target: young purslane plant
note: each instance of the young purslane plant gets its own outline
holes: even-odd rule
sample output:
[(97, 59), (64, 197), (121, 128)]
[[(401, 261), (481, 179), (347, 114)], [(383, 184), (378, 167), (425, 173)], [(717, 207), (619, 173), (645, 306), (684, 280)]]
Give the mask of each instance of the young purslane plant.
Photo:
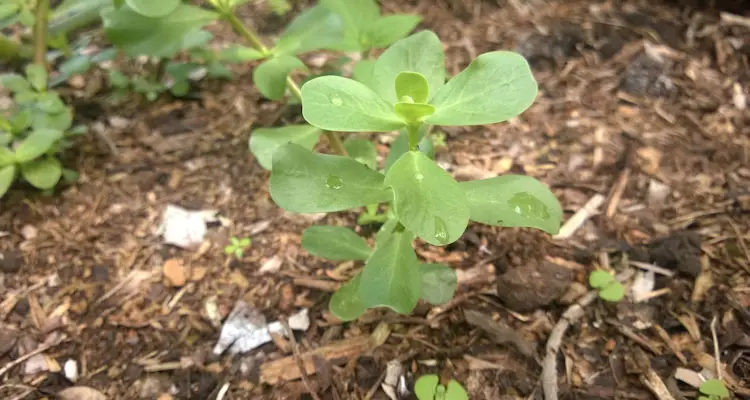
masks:
[(36, 188), (43, 190), (50, 190), (63, 178), (74, 181), (77, 177), (75, 171), (65, 169), (57, 157), (58, 153), (70, 146), (68, 139), (86, 132), (85, 126), (72, 126), (73, 118), (71, 110), (67, 107), (56, 92), (48, 90), (48, 75), (44, 68), (35, 64), (29, 64), (25, 70), (25, 75), (11, 74), (0, 75), (0, 87), (9, 90), (13, 95), (14, 105), (5, 116), (0, 113), (0, 198), (4, 196), (15, 180), (21, 178)]
[(366, 160), (316, 153), (309, 148), (293, 141), (280, 146), (273, 154), (270, 193), (277, 205), (291, 212), (302, 213), (334, 212), (386, 203), (391, 217), (376, 234), (374, 249), (354, 232), (342, 227), (326, 226), (309, 228), (303, 235), (302, 244), (311, 253), (334, 260), (364, 260), (362, 271), (337, 291), (330, 301), (330, 310), (342, 320), (353, 320), (370, 308), (387, 307), (399, 313), (410, 313), (421, 298), (432, 304), (441, 304), (451, 299), (456, 288), (456, 273), (446, 265), (419, 263), (412, 243), (417, 238), (435, 246), (446, 246), (459, 239), (471, 221), (497, 226), (536, 228), (554, 234), (559, 230), (562, 213), (559, 203), (546, 185), (529, 176), (511, 175), (459, 183), (435, 162), (420, 143), (427, 125), (464, 126), (498, 123), (518, 115), (532, 105), (537, 93), (537, 84), (526, 60), (515, 52), (497, 51), (481, 54), (463, 71), (446, 82), (445, 62), (442, 44), (432, 31), (423, 31), (396, 42), (377, 59), (370, 70), (355, 75), (356, 80), (335, 76), (317, 77), (302, 86), (303, 116), (310, 125), (319, 129), (346, 132), (386, 132), (405, 130), (400, 143), (393, 144), (384, 169), (378, 169), (371, 156)]

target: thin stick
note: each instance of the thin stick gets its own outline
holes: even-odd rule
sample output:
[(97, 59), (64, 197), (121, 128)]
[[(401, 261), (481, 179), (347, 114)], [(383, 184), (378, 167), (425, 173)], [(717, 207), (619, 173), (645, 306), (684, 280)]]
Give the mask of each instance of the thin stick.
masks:
[(321, 400), (321, 399), (313, 388), (309, 380), (305, 366), (303, 362), (295, 336), (286, 319), (282, 318), (280, 321), (284, 327), (287, 333), (287, 335), (292, 346), (294, 358), (296, 362), (299, 369), (302, 380), (306, 388), (311, 395), (315, 400)]
[[(553, 329), (546, 345), (546, 353), (543, 361), (542, 380), (542, 386), (545, 400), (558, 400), (557, 365), (557, 355), (565, 333), (568, 328), (579, 320), (584, 314), (585, 308), (593, 302), (598, 296), (598, 290), (592, 290), (585, 295), (576, 303), (570, 306), (564, 313)], [(633, 274), (633, 270), (629, 270), (615, 276), (617, 280), (622, 282), (630, 278)]]
[(722, 369), (721, 367), (719, 347), (717, 333), (716, 325), (718, 321), (717, 317), (714, 316), (710, 325), (711, 332), (713, 340), (714, 354), (716, 365), (716, 370), (718, 379), (722, 381)]
[(62, 337), (55, 341), (49, 344), (43, 345), (32, 351), (22, 356), (15, 360), (8, 362), (0, 371), (0, 377), (4, 376), (8, 372), (14, 367), (19, 364), (27, 360), (32, 357), (58, 345), (67, 339), (67, 337), (63, 335)]

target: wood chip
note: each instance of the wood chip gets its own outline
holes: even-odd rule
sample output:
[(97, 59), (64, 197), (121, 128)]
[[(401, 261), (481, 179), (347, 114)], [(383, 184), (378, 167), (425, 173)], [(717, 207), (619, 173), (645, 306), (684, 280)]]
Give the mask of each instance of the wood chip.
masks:
[(163, 271), (167, 284), (171, 286), (181, 287), (186, 284), (187, 278), (186, 270), (182, 261), (175, 258), (173, 258), (166, 261), (163, 267)]

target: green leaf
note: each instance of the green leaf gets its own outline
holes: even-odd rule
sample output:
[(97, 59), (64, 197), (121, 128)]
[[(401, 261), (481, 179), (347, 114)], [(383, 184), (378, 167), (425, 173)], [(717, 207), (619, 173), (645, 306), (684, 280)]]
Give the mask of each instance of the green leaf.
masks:
[(19, 9), (19, 5), (17, 4), (0, 4), (0, 20), (3, 20), (12, 16), (13, 16), (18, 13)]
[(447, 126), (464, 125), (481, 125), (502, 122), (520, 114), (532, 105), (537, 95), (537, 85), (527, 61), (517, 53), (505, 51), (497, 51), (480, 55), (463, 71), (454, 77), (432, 98), (431, 102), (436, 108), (436, 112), (426, 121), (431, 124)]
[(424, 119), (435, 112), (435, 107), (429, 104), (423, 104), (403, 102), (399, 102), (394, 105), (394, 109), (395, 113), (402, 117), (404, 121), (411, 125), (421, 125)]
[(715, 396), (721, 398), (721, 399), (730, 397), (730, 394), (723, 381), (719, 379), (710, 379), (705, 381), (701, 384), (699, 389), (702, 394), (710, 396)]
[(16, 172), (16, 165), (7, 165), (7, 166), (0, 168), (0, 198), (2, 198), (9, 189), (13, 182), (15, 178)]
[(207, 71), (207, 75), (212, 78), (228, 79), (232, 79), (232, 72), (227, 66), (223, 64), (219, 61), (213, 61), (206, 65)]
[(253, 80), (257, 88), (263, 95), (272, 100), (279, 100), (283, 98), (286, 90), (286, 83), (287, 77), (294, 69), (306, 69), (304, 63), (299, 59), (293, 56), (283, 55), (265, 61), (256, 68), (253, 74)]
[(301, 241), (303, 248), (312, 254), (333, 261), (356, 260), (367, 260), (372, 252), (372, 251), (363, 238), (350, 229), (337, 226), (313, 226), (306, 229), (303, 234)]
[(373, 80), (374, 69), (376, 61), (374, 60), (360, 60), (354, 66), (352, 74), (352, 78), (362, 83), (371, 88), (373, 88), (372, 82)]
[(440, 305), (446, 303), (452, 299), (457, 287), (457, 277), (455, 271), (449, 267), (441, 264), (424, 264), (420, 266), (422, 278), (422, 283), (421, 298), (433, 305)]
[(429, 84), (424, 76), (417, 72), (403, 71), (396, 76), (395, 83), (396, 96), (399, 101), (404, 102), (404, 97), (409, 97), (413, 103), (426, 103), (429, 97)]
[(400, 222), (428, 243), (438, 246), (443, 246), (454, 242), (464, 233), (469, 221), (469, 206), (461, 186), (443, 169), (421, 152), (408, 151), (388, 170), (384, 184), (393, 189), (393, 209)]
[(179, 0), (161, 0), (157, 1), (151, 0), (125, 0), (126, 4), (139, 14), (151, 18), (156, 18), (163, 17), (171, 13), (180, 5), (181, 1)]
[(150, 18), (140, 15), (127, 5), (117, 9), (111, 7), (102, 11), (102, 17), (107, 38), (114, 44), (131, 56), (145, 55), (162, 58), (170, 57), (184, 48), (185, 39), (191, 33), (218, 18), (217, 13), (186, 4), (181, 4), (168, 15), (160, 18)]
[(404, 127), (404, 123), (394, 111), (391, 106), (365, 85), (354, 80), (336, 76), (325, 76), (311, 80), (302, 86), (302, 93), (303, 117), (311, 124), (320, 128), (332, 131), (355, 132), (387, 132)]
[(57, 141), (62, 138), (62, 132), (50, 129), (40, 129), (32, 132), (15, 150), (15, 158), (17, 163), (26, 163), (36, 159), (50, 150)]
[(61, 113), (49, 113), (39, 108), (34, 108), (32, 111), (32, 129), (37, 130), (50, 129), (63, 132), (69, 129), (72, 124), (73, 116), (70, 109), (66, 108)]
[(380, 18), (380, 11), (377, 3), (373, 0), (321, 0), (320, 4), (341, 17), (345, 28), (343, 40), (337, 45), (332, 47), (333, 50), (350, 51), (362, 51), (371, 48), (370, 44), (361, 40), (366, 39), (365, 33), (369, 27)]
[(329, 306), (330, 311), (337, 317), (344, 321), (348, 321), (355, 320), (365, 312), (366, 308), (362, 302), (359, 295), (359, 288), (362, 274), (361, 272), (347, 283), (343, 285), (335, 292), (330, 301)]
[(392, 15), (379, 18), (369, 29), (367, 34), (373, 48), (384, 48), (405, 37), (422, 21), (422, 17), (415, 15), (400, 14), (398, 15)]
[(613, 275), (607, 271), (603, 270), (595, 270), (590, 273), (589, 278), (589, 284), (594, 288), (602, 288), (606, 286), (615, 281), (615, 279)]
[(12, 132), (19, 133), (25, 131), (32, 123), (32, 110), (28, 108), (25, 108), (13, 115), (10, 120), (11, 130)]
[(468, 395), (463, 387), (455, 380), (451, 380), (447, 386), (447, 390), (445, 394), (445, 400), (468, 400)]
[(303, 12), (292, 21), (281, 36), (278, 41), (272, 52), (277, 55), (288, 54), (301, 54), (315, 50), (327, 48), (341, 42), (344, 31), (343, 22), (339, 16), (321, 5), (317, 5)]
[(223, 49), (218, 52), (217, 57), (219, 60), (231, 62), (244, 62), (262, 59), (265, 58), (265, 54), (257, 50), (247, 47), (239, 45), (232, 45)]
[(617, 302), (623, 299), (625, 292), (625, 288), (621, 283), (617, 282), (613, 282), (608, 285), (600, 290), (599, 297), (606, 301), (613, 302)]
[(373, 75), (373, 89), (384, 99), (393, 104), (401, 100), (397, 96), (395, 86), (396, 77), (403, 72), (416, 72), (424, 76), (428, 83), (430, 96), (434, 96), (445, 85), (445, 66), (443, 46), (438, 37), (432, 31), (422, 31), (403, 39), (399, 40), (390, 47), (377, 59)]
[(262, 128), (254, 130), (251, 134), (249, 141), (249, 146), (250, 150), (264, 169), (271, 170), (273, 153), (280, 147), (288, 143), (295, 143), (308, 150), (312, 150), (318, 141), (322, 131), (319, 129), (310, 125), (289, 125), (278, 128)]
[(68, 78), (74, 75), (81, 74), (87, 71), (90, 67), (92, 63), (91, 61), (91, 57), (87, 55), (78, 55), (68, 59), (59, 66), (59, 71), (61, 75), (67, 79)]
[(348, 157), (318, 154), (293, 143), (289, 143), (279, 148), (273, 155), (273, 166), (270, 181), (270, 193), (277, 205), (289, 211), (300, 213), (334, 212), (362, 206), (390, 201), (391, 191), (383, 187), (383, 175)]
[(370, 140), (362, 139), (348, 139), (343, 143), (349, 156), (357, 161), (366, 165), (371, 169), (376, 170), (377, 164), (377, 150), (374, 145)]
[(15, 156), (14, 152), (9, 149), (5, 147), (0, 147), (0, 167), (3, 167), (17, 163), (16, 162)]
[(464, 182), (460, 184), (465, 193), (471, 209), (471, 220), (494, 226), (517, 227), (528, 227), (540, 229), (551, 234), (557, 234), (560, 228), (562, 216), (562, 209), (557, 199), (545, 184), (531, 177), (519, 175), (505, 175), (487, 179)]
[(16, 74), (0, 74), (0, 85), (6, 88), (15, 94), (22, 92), (27, 92), (31, 91), (31, 86), (27, 80), (23, 76)]
[(396, 230), (383, 244), (378, 244), (362, 271), (361, 283), (358, 291), (361, 301), (367, 308), (388, 307), (399, 313), (406, 314), (411, 312), (419, 300), (421, 289), (421, 276), (416, 254), (412, 246), (413, 235), (407, 230)]
[[(399, 135), (393, 143), (391, 143), (390, 151), (386, 159), (386, 164), (385, 171), (387, 172), (398, 159), (404, 154), (409, 151), (408, 132), (404, 129), (400, 131)], [(419, 135), (420, 139), (419, 148), (421, 152), (425, 153), (428, 157), (432, 158), (431, 152), (432, 148), (431, 140), (424, 135), (427, 129), (427, 125), (422, 125), (419, 130)]]
[(434, 400), (436, 392), (437, 387), (439, 384), (439, 376), (430, 374), (432, 375), (423, 375), (415, 382), (414, 391), (418, 398), (418, 400)]
[(65, 104), (56, 92), (45, 92), (39, 94), (37, 106), (44, 112), (48, 114), (58, 114), (62, 113), (66, 111), (66, 106)]
[(48, 73), (44, 67), (40, 65), (36, 64), (28, 64), (25, 69), (25, 73), (28, 81), (34, 89), (38, 91), (42, 91), (46, 90), (47, 86)]
[(80, 178), (80, 174), (76, 171), (71, 169), (63, 168), (62, 173), (62, 178), (65, 182), (72, 183), (77, 182)]
[(61, 178), (62, 172), (62, 167), (59, 161), (52, 157), (48, 157), (21, 164), (21, 173), (24, 179), (36, 188), (44, 190), (53, 188)]

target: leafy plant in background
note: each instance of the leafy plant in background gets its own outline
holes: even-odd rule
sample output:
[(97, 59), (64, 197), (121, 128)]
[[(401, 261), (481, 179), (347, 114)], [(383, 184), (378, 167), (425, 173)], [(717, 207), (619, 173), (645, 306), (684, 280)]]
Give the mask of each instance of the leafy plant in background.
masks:
[(75, 180), (77, 175), (74, 171), (64, 169), (56, 155), (71, 144), (66, 140), (86, 132), (85, 126), (72, 127), (72, 113), (55, 91), (47, 91), (48, 78), (46, 70), (37, 64), (29, 64), (25, 70), (25, 76), (14, 74), (0, 74), (0, 85), (13, 93), (15, 104), (7, 116), (0, 116), (0, 198), (4, 195), (16, 179), (20, 177), (35, 187), (44, 190), (52, 189), (64, 176), (67, 180)]
[(701, 394), (698, 398), (698, 400), (721, 400), (730, 398), (730, 394), (724, 383), (721, 379), (710, 379), (705, 381), (700, 385), (699, 390)]
[(424, 375), (417, 380), (414, 387), (414, 391), (418, 399), (419, 400), (468, 400), (468, 396), (461, 384), (454, 380), (450, 380), (447, 386), (441, 385), (437, 375)]
[(532, 104), (537, 94), (537, 84), (525, 59), (516, 53), (499, 51), (482, 54), (464, 70), (446, 83), (444, 54), (441, 42), (432, 31), (423, 31), (396, 42), (377, 59), (370, 73), (359, 76), (357, 80), (334, 76), (317, 77), (301, 87), (303, 115), (309, 124), (320, 129), (347, 132), (387, 132), (403, 129), (401, 145), (394, 142), (383, 171), (374, 168), (371, 155), (364, 163), (351, 157), (319, 154), (291, 140), (273, 152), (270, 192), (277, 205), (289, 211), (300, 213), (336, 212), (366, 206), (387, 204), (393, 215), (376, 234), (374, 250), (368, 247), (352, 232), (345, 233), (341, 227), (310, 228), (303, 234), (303, 246), (312, 253), (332, 259), (362, 260), (366, 263), (361, 272), (334, 294), (330, 304), (331, 311), (343, 320), (355, 319), (368, 308), (387, 307), (401, 313), (410, 313), (420, 298), (436, 305), (451, 299), (456, 286), (455, 271), (444, 265), (419, 263), (411, 242), (418, 238), (432, 245), (445, 246), (456, 241), (464, 232), (470, 220), (496, 226), (537, 228), (553, 234), (559, 230), (562, 211), (556, 198), (544, 184), (528, 176), (511, 175), (460, 183), (434, 162), (423, 143), (427, 124), (447, 126), (478, 125), (501, 122), (520, 114)]
[(252, 242), (250, 238), (239, 239), (236, 237), (231, 237), (231, 243), (224, 248), (225, 255), (234, 255), (238, 259), (242, 258), (244, 254), (244, 250), (250, 246)]
[(595, 270), (590, 273), (589, 280), (589, 284), (594, 288), (599, 290), (599, 297), (605, 301), (614, 302), (618, 302), (624, 298), (625, 292), (625, 288), (621, 283), (617, 281), (612, 273), (604, 270)]

